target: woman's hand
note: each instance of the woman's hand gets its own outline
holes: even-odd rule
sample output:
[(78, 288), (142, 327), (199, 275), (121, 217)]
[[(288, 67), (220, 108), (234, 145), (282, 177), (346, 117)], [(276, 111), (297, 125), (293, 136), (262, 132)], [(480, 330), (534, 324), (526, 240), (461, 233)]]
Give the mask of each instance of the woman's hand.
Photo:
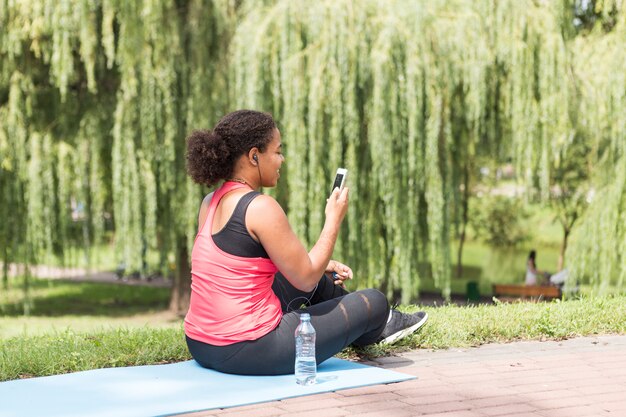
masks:
[(351, 268), (346, 265), (331, 259), (325, 271), (325, 273), (329, 278), (333, 279), (335, 285), (339, 285), (345, 289), (345, 281), (352, 279), (353, 275)]
[(325, 211), (326, 219), (336, 225), (339, 225), (342, 221), (347, 211), (348, 205), (348, 198), (349, 188), (345, 186), (341, 191), (337, 188), (335, 188), (327, 200)]

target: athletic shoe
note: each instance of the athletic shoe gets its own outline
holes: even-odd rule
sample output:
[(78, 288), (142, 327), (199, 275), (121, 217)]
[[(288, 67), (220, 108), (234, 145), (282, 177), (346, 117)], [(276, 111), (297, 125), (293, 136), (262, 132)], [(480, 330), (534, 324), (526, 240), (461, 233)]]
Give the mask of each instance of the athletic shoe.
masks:
[(393, 309), (391, 311), (391, 319), (389, 320), (380, 337), (379, 343), (390, 344), (395, 342), (413, 333), (418, 329), (426, 322), (428, 317), (427, 313), (421, 311), (411, 314), (403, 313)]

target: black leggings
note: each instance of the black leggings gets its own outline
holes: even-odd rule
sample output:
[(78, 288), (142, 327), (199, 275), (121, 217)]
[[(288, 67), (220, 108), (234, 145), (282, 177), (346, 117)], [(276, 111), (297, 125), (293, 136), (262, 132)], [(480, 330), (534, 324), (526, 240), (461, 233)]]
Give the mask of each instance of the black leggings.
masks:
[[(294, 373), (295, 351), (294, 332), (299, 323), (299, 313), (306, 311), (311, 315), (311, 321), (316, 331), (316, 360), (318, 364), (331, 357), (349, 345), (364, 346), (376, 342), (385, 327), (390, 309), (386, 297), (378, 290), (368, 289), (350, 293), (335, 284), (330, 278), (323, 276), (313, 293), (305, 293), (294, 288), (279, 272), (274, 279), (273, 289), (280, 300), (284, 315), (276, 328), (257, 340), (240, 342), (224, 346), (216, 346), (197, 341), (186, 337), (188, 347), (192, 356), (201, 366), (227, 373), (247, 375), (276, 375)], [(303, 304), (309, 305), (306, 309), (298, 308)]]

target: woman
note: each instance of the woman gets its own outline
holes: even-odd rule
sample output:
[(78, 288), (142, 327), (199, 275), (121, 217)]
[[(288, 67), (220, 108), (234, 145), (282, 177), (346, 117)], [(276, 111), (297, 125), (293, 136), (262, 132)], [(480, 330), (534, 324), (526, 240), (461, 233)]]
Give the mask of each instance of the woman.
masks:
[(326, 202), (324, 225), (319, 239), (308, 253), (292, 230), (280, 205), (272, 197), (258, 193), (259, 188), (276, 186), (284, 160), (280, 133), (271, 115), (251, 110), (239, 110), (223, 117), (212, 131), (195, 131), (188, 138), (187, 161), (189, 174), (194, 181), (211, 186), (224, 179), (223, 184), (204, 199), (199, 212), (199, 229), (192, 252), (192, 288), (189, 310), (184, 323), (187, 343), (193, 358), (203, 366), (227, 373), (255, 375), (272, 375), (293, 373), (295, 357), (294, 331), (299, 323), (300, 305), (305, 304), (317, 333), (316, 359), (319, 364), (351, 344), (362, 346), (383, 340), (390, 342), (413, 332), (427, 320), (425, 313), (405, 314), (389, 309), (387, 300), (381, 292), (371, 289), (348, 293), (342, 284), (354, 275), (349, 267), (330, 258), (348, 205), (348, 188), (334, 190)]
[[(525, 280), (525, 284), (530, 286), (539, 285), (546, 281), (550, 285), (550, 274), (547, 272), (543, 272), (537, 269), (536, 260), (536, 250), (531, 250), (528, 257), (527, 264)], [(542, 281), (540, 283), (538, 279), (541, 276)]]
[(531, 250), (528, 257), (527, 262), (525, 281), (525, 284), (531, 286), (537, 285), (537, 277), (539, 273), (536, 267), (536, 250)]

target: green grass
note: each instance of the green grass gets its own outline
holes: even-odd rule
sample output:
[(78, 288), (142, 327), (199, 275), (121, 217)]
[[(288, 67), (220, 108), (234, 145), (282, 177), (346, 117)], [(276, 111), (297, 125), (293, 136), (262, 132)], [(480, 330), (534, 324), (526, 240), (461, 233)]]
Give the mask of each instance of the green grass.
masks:
[[(138, 309), (152, 308), (153, 296), (137, 287), (128, 287), (142, 292), (143, 296), (128, 295), (122, 286), (97, 284), (84, 284), (71, 284), (89, 288), (93, 285), (100, 291), (84, 290), (77, 293), (93, 297), (93, 310), (98, 313), (90, 317), (85, 330), (79, 331), (71, 321), (65, 329), (47, 329), (38, 334), (23, 333), (1, 339), (0, 344), (0, 380), (9, 380), (28, 377), (50, 375), (98, 368), (166, 363), (190, 359), (185, 343), (180, 320), (165, 322), (156, 314), (153, 322), (133, 327), (120, 320), (130, 320)], [(406, 306), (405, 311), (426, 310), (431, 318), (418, 333), (392, 346), (375, 345), (359, 350), (349, 348), (337, 355), (344, 358), (365, 358), (393, 354), (412, 349), (438, 349), (476, 346), (487, 343), (535, 339), (562, 339), (579, 336), (615, 333), (626, 334), (626, 296), (613, 295), (602, 298), (584, 298), (546, 303), (498, 303), (491, 305), (462, 306), (450, 305), (435, 307)], [(61, 311), (53, 319), (71, 319), (71, 305), (54, 303)], [(111, 291), (123, 302), (114, 303), (115, 308), (110, 309), (110, 317), (100, 315), (111, 302)], [(17, 322), (25, 318), (16, 316), (2, 319), (1, 323)], [(85, 311), (85, 304), (74, 297), (75, 304)], [(66, 283), (56, 283), (51, 286), (60, 291), (57, 285), (70, 285)], [(30, 319), (45, 321), (46, 317), (35, 317)], [(79, 321), (81, 316), (74, 316), (73, 320)], [(141, 305), (144, 300), (148, 307)]]
[(76, 333), (71, 330), (37, 336), (15, 337), (5, 340), (0, 349), (0, 380), (9, 380), (28, 377), (58, 374), (99, 368), (168, 363), (190, 359), (188, 351), (184, 342), (182, 329), (179, 325), (176, 329), (160, 329), (148, 328), (132, 329), (122, 328), (85, 333)]
[(0, 380), (46, 375), (105, 367), (163, 363), (188, 359), (189, 355), (182, 339), (182, 320), (167, 311), (170, 289), (163, 288), (97, 283), (92, 283), (37, 279), (30, 279), (30, 315), (23, 316), (23, 279), (12, 278), (8, 291), (3, 289), (0, 296)]
[(79, 332), (98, 332), (121, 328), (131, 329), (148, 327), (153, 328), (171, 328), (180, 326), (182, 319), (165, 310), (161, 312), (133, 314), (134, 315), (112, 317), (104, 315), (94, 316), (64, 315), (52, 317), (36, 317), (30, 316), (8, 317), (0, 317), (0, 341), (15, 337), (24, 337), (35, 336), (53, 333), (61, 333), (66, 331)]
[[(80, 283), (62, 280), (51, 280), (32, 278), (29, 281), (30, 316), (36, 316), (55, 317), (69, 314), (76, 315), (105, 316), (112, 317), (129, 316), (134, 314), (158, 311), (167, 308), (170, 289), (144, 286), (119, 285), (103, 283)], [(0, 313), (4, 316), (18, 317), (24, 313), (23, 278), (13, 278), (8, 290), (3, 289), (0, 298)]]
[(164, 288), (137, 286), (38, 279), (32, 278), (30, 282), (30, 309), (28, 317), (24, 315), (24, 300), (22, 288), (23, 282), (21, 278), (13, 278), (8, 290), (0, 290), (0, 340), (16, 337), (22, 337), (69, 331), (82, 332), (105, 331), (115, 328), (140, 328), (148, 325), (154, 328), (175, 327), (180, 325), (181, 319), (167, 311), (169, 299), (169, 288)]
[(406, 307), (405, 311), (415, 311), (419, 308), (428, 312), (429, 320), (420, 331), (392, 346), (373, 345), (361, 350), (346, 349), (342, 354), (348, 357), (355, 355), (369, 357), (381, 356), (419, 348), (438, 349), (479, 346), (488, 343), (504, 343), (522, 340), (560, 340), (574, 337), (601, 334), (626, 334), (626, 295), (612, 295), (600, 298), (582, 297), (574, 300), (533, 303), (529, 302), (503, 303), (461, 306), (453, 305), (421, 308), (417, 306)]

